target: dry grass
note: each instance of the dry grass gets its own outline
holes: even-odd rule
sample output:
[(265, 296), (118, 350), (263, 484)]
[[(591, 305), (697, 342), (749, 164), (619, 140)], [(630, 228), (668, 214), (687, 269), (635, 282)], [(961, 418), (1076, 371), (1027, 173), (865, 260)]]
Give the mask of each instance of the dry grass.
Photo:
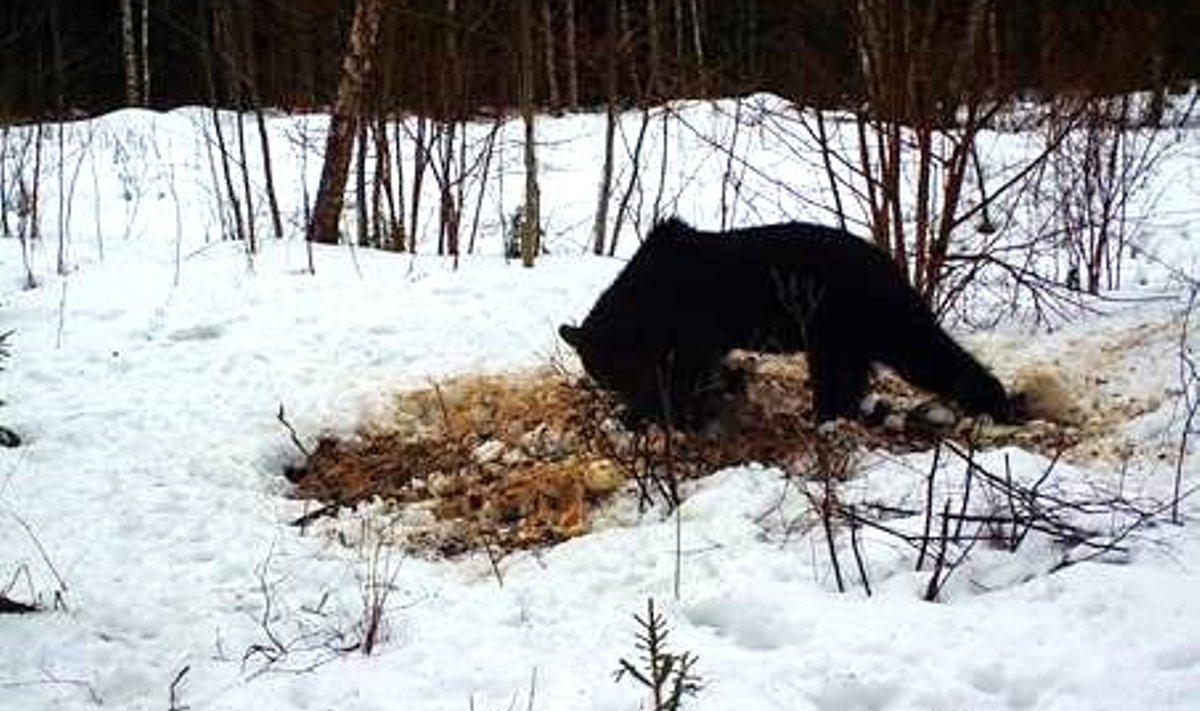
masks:
[(456, 378), (424, 389), (397, 394), (391, 416), (347, 440), (323, 438), (299, 474), (295, 493), (298, 497), (351, 504), (379, 497), (397, 503), (427, 502), (435, 518), (450, 525), (440, 527), (435, 536), (426, 531), (420, 540), (448, 555), (488, 542), (505, 549), (553, 542), (585, 532), (588, 508), (622, 487), (625, 474), (605, 453), (607, 435), (589, 423), (604, 421), (616, 406), (600, 393), (574, 385), (565, 377), (548, 371), (502, 376)]
[[(391, 414), (348, 439), (323, 438), (296, 477), (296, 497), (348, 505), (379, 499), (396, 505), (417, 504), (431, 515), (432, 525), (406, 531), (404, 538), (410, 546), (450, 556), (482, 547), (502, 551), (554, 543), (587, 532), (590, 512), (635, 479), (640, 485), (666, 465), (679, 480), (702, 476), (722, 467), (753, 462), (778, 466), (791, 473), (819, 471), (817, 434), (811, 422), (811, 402), (803, 358), (738, 356), (733, 365), (748, 372), (746, 393), (730, 402), (721, 421), (703, 433), (672, 433), (669, 443), (662, 429), (631, 432), (620, 423), (616, 401), (583, 380), (552, 370), (484, 377), (461, 377), (397, 395)], [(1045, 424), (1020, 428), (971, 429), (976, 442), (984, 446), (1015, 442), (1050, 454), (1078, 440), (1075, 428)], [(858, 446), (903, 451), (929, 447), (931, 437), (906, 428), (847, 426)], [(923, 399), (900, 381), (885, 375), (876, 379), (875, 390), (902, 409)]]

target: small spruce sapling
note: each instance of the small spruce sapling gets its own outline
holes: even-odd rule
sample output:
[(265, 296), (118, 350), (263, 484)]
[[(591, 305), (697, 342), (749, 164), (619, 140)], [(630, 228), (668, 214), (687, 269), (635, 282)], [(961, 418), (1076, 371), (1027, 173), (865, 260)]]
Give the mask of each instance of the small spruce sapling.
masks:
[(640, 629), (637, 635), (636, 647), (639, 651), (638, 664), (621, 657), (614, 676), (618, 682), (627, 677), (632, 678), (652, 695), (651, 711), (678, 711), (681, 707), (684, 696), (696, 696), (702, 687), (700, 679), (693, 670), (698, 657), (689, 651), (678, 654), (667, 650), (666, 639), (669, 633), (665, 618), (655, 610), (653, 598), (647, 601), (647, 611), (645, 616), (633, 615)]

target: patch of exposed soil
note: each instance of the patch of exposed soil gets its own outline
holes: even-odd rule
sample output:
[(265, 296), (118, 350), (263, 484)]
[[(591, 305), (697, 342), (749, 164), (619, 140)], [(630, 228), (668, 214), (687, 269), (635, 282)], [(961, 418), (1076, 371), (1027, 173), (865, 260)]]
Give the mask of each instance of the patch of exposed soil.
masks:
[[(819, 447), (829, 439), (811, 424), (811, 403), (803, 358), (737, 356), (733, 366), (746, 372), (746, 391), (730, 399), (724, 417), (704, 432), (670, 434), (655, 427), (633, 432), (621, 423), (617, 402), (582, 379), (551, 370), (495, 376), (454, 378), (431, 387), (397, 394), (391, 414), (348, 439), (322, 438), (303, 467), (292, 472), (297, 497), (325, 502), (324, 514), (372, 500), (417, 507), (426, 513), (423, 524), (406, 523), (403, 539), (411, 547), (451, 555), (487, 545), (501, 551), (553, 543), (588, 531), (589, 513), (615, 493), (633, 488), (648, 500), (670, 495), (671, 482), (702, 476), (723, 467), (753, 462), (780, 467), (794, 474), (820, 474)], [(933, 437), (954, 434), (985, 446), (1014, 442), (1051, 453), (1078, 436), (1071, 428), (1050, 425), (1000, 429), (961, 420), (943, 429), (910, 426), (894, 421), (875, 427), (842, 423), (839, 435), (851, 437), (854, 446), (903, 452), (930, 447)], [(897, 379), (881, 373), (874, 388), (899, 412), (917, 409), (924, 398)]]

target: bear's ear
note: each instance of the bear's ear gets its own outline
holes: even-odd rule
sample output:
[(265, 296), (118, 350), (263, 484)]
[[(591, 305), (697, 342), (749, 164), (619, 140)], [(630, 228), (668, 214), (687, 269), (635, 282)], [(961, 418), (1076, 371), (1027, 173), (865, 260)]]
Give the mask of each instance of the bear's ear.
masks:
[(563, 340), (574, 348), (579, 349), (582, 345), (585, 339), (584, 332), (581, 328), (564, 324), (559, 326), (558, 333)]

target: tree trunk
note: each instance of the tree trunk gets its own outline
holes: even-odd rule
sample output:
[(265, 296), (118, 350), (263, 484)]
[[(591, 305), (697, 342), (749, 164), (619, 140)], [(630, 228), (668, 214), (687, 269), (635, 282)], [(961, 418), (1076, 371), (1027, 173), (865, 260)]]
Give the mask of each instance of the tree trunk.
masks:
[[(613, 256), (616, 251), (624, 219), (629, 210), (629, 204), (635, 192), (639, 193), (639, 204), (641, 200), (642, 183), (641, 172), (641, 160), (643, 149), (651, 118), (651, 110), (648, 106), (642, 110), (642, 119), (638, 134), (634, 144), (630, 158), (630, 176), (618, 204), (608, 248), (608, 255)], [(636, 214), (633, 218), (636, 226), (638, 220)]]
[(691, 0), (692, 30), (692, 38), (693, 48), (702, 84), (704, 83), (705, 67), (705, 61), (702, 37), (702, 18), (697, 0)]
[[(259, 75), (256, 48), (253, 38), (253, 13), (244, 10), (239, 22), (239, 50), (242, 79), (238, 84), (242, 89), (244, 108), (247, 104), (254, 115), (263, 165), (264, 185), (272, 231), (276, 239), (283, 239), (283, 227), (273, 175), (273, 163), (270, 145), (269, 134), (261, 104), (258, 82)], [(249, 206), (250, 199), (249, 194), (247, 200)]]
[(148, 106), (150, 97), (150, 72), (149, 49), (149, 10), (150, 0), (141, 0), (141, 29), (140, 46), (141, 70), (141, 102), (143, 106)]
[(451, 255), (458, 261), (459, 203), (455, 194), (455, 183), (463, 179), (462, 175), (454, 176), (455, 163), (456, 140), (458, 124), (454, 121), (446, 121), (440, 129), (438, 137), (440, 164), (434, 173), (437, 178), (439, 194), (439, 226), (438, 255)]
[(321, 177), (308, 235), (309, 240), (327, 244), (336, 244), (339, 238), (338, 223), (344, 202), (344, 192), (357, 124), (361, 120), (363, 88), (377, 50), (379, 29), (382, 11), (382, 0), (357, 0), (346, 54), (344, 58), (335, 105), (331, 116)]
[(552, 0), (542, 0), (541, 9), (541, 19), (545, 46), (544, 51), (545, 71), (547, 78), (548, 100), (550, 109), (557, 110), (561, 105), (558, 80), (556, 72), (555, 49), (555, 40), (552, 9), (551, 4)]
[(137, 50), (135, 44), (134, 19), (132, 5), (132, 0), (121, 0), (122, 49), (124, 57), (126, 100), (128, 106), (135, 106), (139, 104), (137, 60)]
[(408, 235), (410, 252), (416, 253), (416, 236), (418, 231), (423, 181), (429, 164), (430, 145), (427, 141), (430, 119), (418, 115), (415, 119), (417, 126), (414, 139), (413, 176), (411, 191), (410, 223)]
[[(202, 61), (213, 129), (217, 140), (217, 146), (224, 186), (228, 198), (231, 215), (227, 218), (224, 210), (219, 210), (222, 223), (222, 238), (244, 240), (245, 234), (239, 198), (234, 187), (229, 154), (220, 119), (213, 56), (220, 53), (227, 29), (227, 18), (228, 8), (218, 5), (208, 6), (197, 4), (197, 25), (201, 28), (202, 48)], [(213, 40), (211, 44), (207, 39), (211, 30)], [(219, 183), (215, 188), (220, 189)]]
[[(64, 126), (61, 120), (57, 123), (57, 141), (59, 168), (58, 172), (57, 239), (57, 273), (65, 276), (68, 272), (66, 246), (69, 219), (68, 214), (66, 188), (66, 166)], [(54, 83), (54, 114), (61, 119), (65, 113), (65, 102), (64, 93), (65, 73), (61, 18), (59, 0), (47, 0), (50, 22)]]
[(274, 184), (272, 158), (270, 148), (269, 135), (263, 113), (256, 99), (253, 108), (256, 119), (263, 162), (264, 178), (273, 232), (276, 239), (283, 239), (283, 229), (279, 205)]
[(243, 223), (240, 203), (234, 185), (230, 163), (228, 148), (221, 124), (219, 111), (214, 103), (211, 108), (210, 112), (217, 143), (225, 186), (230, 204), (230, 209), (233, 214), (234, 239), (241, 240), (245, 239), (245, 228)]
[(673, 62), (678, 72), (685, 65), (684, 58), (684, 26), (685, 22), (682, 4), (682, 0), (672, 0), (672, 7), (671, 22), (674, 31)]
[(488, 192), (482, 187), (488, 185), (492, 160), (495, 152), (496, 140), (502, 129), (506, 118), (502, 115), (497, 117), (488, 136), (484, 150), (483, 162), (479, 180), (480, 188), (476, 198), (476, 203), (469, 238), (468, 253), (474, 253), (479, 224), (482, 215), (484, 200)]
[(445, 43), (448, 59), (442, 63), (442, 77), (439, 88), (441, 103), (441, 121), (447, 121), (467, 111), (465, 96), (466, 73), (458, 36), (461, 20), (458, 16), (458, 0), (446, 0), (446, 13), (447, 17)]
[(0, 227), (2, 236), (8, 239), (12, 234), (8, 216), (7, 193), (8, 180), (6, 173), (6, 168), (10, 128), (6, 122), (0, 129)]
[(245, 137), (245, 110), (239, 110), (237, 117), (237, 138), (245, 204), (246, 244), (248, 253), (253, 255), (258, 253), (258, 244), (254, 219), (253, 193), (250, 178), (249, 163)]
[(448, 60), (445, 64), (446, 76), (442, 87), (443, 109), (436, 144), (440, 160), (434, 171), (439, 193), (438, 236), (438, 255), (451, 255), (457, 268), (459, 253), (458, 245), (459, 219), (461, 202), (456, 199), (455, 184), (464, 180), (462, 173), (455, 175), (456, 160), (457, 116), (466, 110), (465, 66), (461, 52), (458, 35), (459, 23), (457, 0), (447, 0), (447, 13), (450, 19), (447, 25), (446, 41)]
[(34, 138), (34, 157), (33, 174), (28, 186), (22, 177), (20, 184), (20, 209), (22, 213), (22, 224), (18, 230), (18, 237), (21, 243), (25, 273), (25, 289), (34, 289), (39, 285), (32, 267), (32, 245), (40, 238), (39, 195), (41, 176), (43, 131), (43, 124), (39, 121), (36, 126)]
[(355, 178), (356, 178), (355, 192), (356, 196), (356, 222), (357, 244), (361, 247), (368, 247), (372, 246), (370, 233), (366, 175), (367, 171), (367, 156), (368, 122), (360, 117), (357, 122), (357, 145)]
[(523, 150), (525, 174), (525, 196), (523, 217), (520, 228), (520, 246), (522, 266), (532, 267), (539, 249), (540, 217), (540, 191), (538, 183), (535, 141), (535, 98), (533, 82), (534, 78), (533, 33), (531, 13), (527, 2), (519, 2), (520, 69), (521, 102), (524, 127), (524, 143)]
[(566, 55), (565, 59), (568, 75), (568, 94), (567, 99), (570, 109), (576, 109), (579, 105), (579, 94), (578, 71), (576, 37), (576, 0), (566, 0), (565, 15), (565, 26), (566, 39), (565, 49)]
[(400, 252), (410, 248), (406, 231), (405, 202), (404, 159), (401, 139), (403, 132), (401, 124), (399, 121), (395, 128), (394, 136), (395, 184), (395, 197), (394, 201), (396, 207), (392, 246), (395, 251)]
[(44, 125), (40, 120), (36, 125), (34, 149), (34, 158), (33, 175), (27, 193), (26, 207), (28, 214), (28, 228), (25, 232), (32, 243), (41, 239), (40, 214), (41, 210), (40, 201), (40, 194), (42, 166), (42, 158), (44, 130)]
[[(396, 224), (396, 208), (391, 189), (391, 157), (386, 122), (381, 116), (372, 121), (371, 132), (376, 157), (372, 185), (372, 202), (373, 219), (372, 226), (375, 244), (382, 249), (393, 249), (394, 241), (394, 228)], [(387, 206), (386, 214), (384, 210), (384, 202)]]
[(649, 66), (647, 88), (651, 101), (657, 101), (660, 97), (660, 84), (662, 80), (661, 61), (661, 47), (658, 16), (658, 6), (656, 0), (646, 0), (645, 10), (646, 14), (649, 56)]
[[(253, 14), (247, 10), (242, 12), (238, 20), (240, 68), (241, 80), (236, 84), (241, 87), (243, 108), (247, 105), (254, 115), (263, 165), (263, 177), (272, 232), (276, 239), (283, 239), (283, 227), (273, 175), (273, 163), (270, 145), (269, 134), (261, 105), (258, 83), (259, 74), (256, 48), (253, 38)], [(247, 200), (249, 206), (250, 200), (249, 194)]]
[(639, 64), (636, 59), (626, 55), (625, 38), (630, 38), (634, 36), (635, 32), (628, 4), (629, 0), (613, 0), (612, 4), (616, 6), (617, 16), (617, 35), (619, 39), (612, 48), (620, 51), (629, 75), (629, 91), (639, 104), (645, 99), (645, 86), (639, 73)]
[(597, 255), (604, 255), (606, 238), (609, 205), (611, 201), (611, 191), (614, 155), (615, 133), (618, 114), (616, 90), (617, 76), (617, 66), (616, 53), (618, 25), (616, 5), (614, 1), (609, 6), (608, 41), (605, 76), (607, 97), (604, 160), (599, 186), (598, 200), (593, 225), (593, 252)]

